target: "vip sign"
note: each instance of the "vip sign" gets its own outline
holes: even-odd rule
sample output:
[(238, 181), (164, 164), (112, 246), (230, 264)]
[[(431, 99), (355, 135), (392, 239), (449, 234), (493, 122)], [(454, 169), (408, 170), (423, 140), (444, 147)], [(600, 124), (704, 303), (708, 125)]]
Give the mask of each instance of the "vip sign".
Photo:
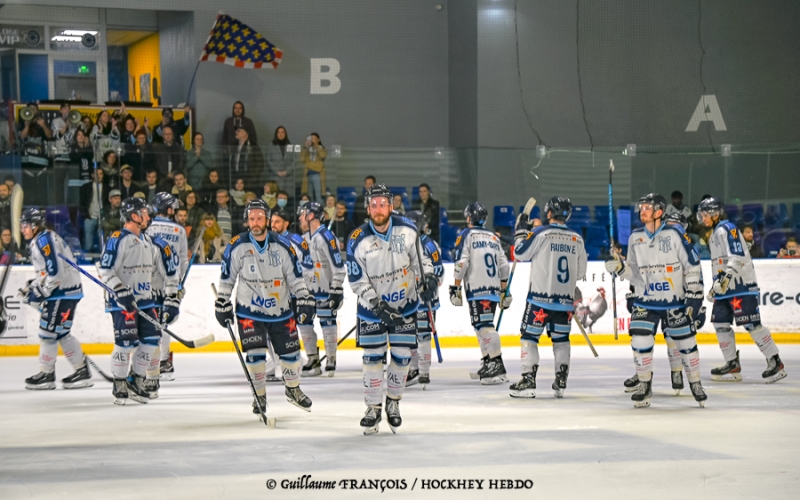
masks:
[(318, 94), (329, 95), (338, 93), (341, 89), (341, 81), (338, 77), (341, 68), (338, 60), (334, 58), (311, 58), (310, 94)]

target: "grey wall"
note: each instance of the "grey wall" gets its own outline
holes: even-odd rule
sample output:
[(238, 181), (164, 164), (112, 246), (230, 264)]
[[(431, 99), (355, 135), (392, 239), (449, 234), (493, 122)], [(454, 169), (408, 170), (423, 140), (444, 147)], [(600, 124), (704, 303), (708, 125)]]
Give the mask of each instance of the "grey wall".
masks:
[(187, 93), (190, 81), (198, 58), (197, 47), (193, 44), (194, 36), (193, 12), (158, 12), (158, 25), (160, 42), (161, 74), (161, 89), (162, 103), (176, 105), (183, 102), (187, 102)]

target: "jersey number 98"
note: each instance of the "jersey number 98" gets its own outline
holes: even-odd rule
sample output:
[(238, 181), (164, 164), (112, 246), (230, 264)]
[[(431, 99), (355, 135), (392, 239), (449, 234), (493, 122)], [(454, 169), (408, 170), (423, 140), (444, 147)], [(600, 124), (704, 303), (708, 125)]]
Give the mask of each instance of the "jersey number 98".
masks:
[(496, 259), (493, 254), (485, 254), (484, 260), (487, 267), (487, 274), (490, 278), (494, 278), (497, 273)]

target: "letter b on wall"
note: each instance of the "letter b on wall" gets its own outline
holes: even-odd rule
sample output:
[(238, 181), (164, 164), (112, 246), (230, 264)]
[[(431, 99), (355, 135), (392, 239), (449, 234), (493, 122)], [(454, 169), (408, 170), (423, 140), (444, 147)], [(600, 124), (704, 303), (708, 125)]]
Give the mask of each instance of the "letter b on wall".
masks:
[(311, 66), (310, 89), (310, 94), (335, 94), (339, 92), (341, 88), (341, 80), (336, 76), (340, 71), (340, 64), (338, 60), (334, 58), (310, 58)]

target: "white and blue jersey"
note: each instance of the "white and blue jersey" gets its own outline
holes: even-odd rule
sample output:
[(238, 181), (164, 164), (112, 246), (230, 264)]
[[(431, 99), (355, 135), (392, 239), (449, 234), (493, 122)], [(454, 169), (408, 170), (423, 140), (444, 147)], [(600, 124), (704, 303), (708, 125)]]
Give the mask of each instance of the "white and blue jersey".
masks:
[(290, 241), (273, 232), (269, 232), (264, 242), (258, 242), (248, 231), (233, 237), (228, 244), (223, 256), (217, 297), (230, 300), (236, 285), (236, 315), (241, 318), (253, 319), (262, 322), (276, 322), (285, 320), (293, 316), (290, 297), (306, 298), (310, 296), (302, 272), (302, 267), (297, 259), (295, 250)]
[(173, 253), (177, 255), (180, 261), (180, 266), (178, 279), (182, 280), (185, 274), (189, 264), (188, 247), (188, 242), (186, 232), (184, 227), (161, 215), (155, 217), (146, 232), (149, 236), (160, 238), (168, 243), (172, 248)]
[(74, 300), (79, 300), (83, 297), (80, 274), (76, 269), (60, 262), (57, 256), (60, 253), (74, 261), (72, 252), (62, 239), (55, 233), (45, 229), (36, 235), (30, 243), (30, 249), (31, 261), (37, 274), (36, 278), (32, 284), (38, 284), (42, 290), (46, 301), (51, 301), (63, 299)]
[(423, 269), (419, 270), (419, 261), (416, 244), (418, 236), (415, 224), (404, 217), (391, 215), (387, 233), (379, 233), (370, 222), (362, 225), (352, 232), (347, 243), (347, 262), (346, 267), (350, 285), (353, 291), (358, 297), (357, 315), (362, 320), (373, 323), (380, 321), (371, 308), (370, 300), (382, 300), (406, 317), (414, 315), (419, 305), (416, 287), (417, 277), (434, 271), (430, 258), (425, 255), (421, 256)]
[(309, 248), (308, 242), (300, 235), (287, 230), (279, 235), (288, 241), (289, 241), (295, 251), (298, 262), (301, 266), (303, 275), (307, 286), (309, 286), (311, 277), (310, 276), (314, 267)]
[(748, 248), (740, 230), (730, 221), (721, 221), (714, 229), (709, 240), (709, 246), (712, 263), (712, 274), (715, 278), (720, 274), (728, 274), (732, 277), (725, 295), (716, 295), (715, 298), (721, 299), (745, 295), (760, 295), (755, 272)]
[[(148, 236), (153, 244), (159, 251), (160, 259), (157, 263), (158, 272), (154, 274), (151, 284), (157, 295), (170, 296), (176, 296), (179, 282), (178, 273), (181, 262), (172, 245), (160, 238)], [(156, 306), (161, 308), (161, 303)]]
[(699, 258), (689, 238), (681, 228), (674, 225), (663, 224), (652, 234), (644, 228), (635, 229), (628, 239), (628, 255), (621, 276), (631, 282), (635, 288), (634, 305), (650, 310), (665, 310), (683, 307), (686, 293), (703, 293), (703, 281)]
[(308, 243), (310, 255), (313, 265), (313, 269), (309, 275), (310, 279), (309, 290), (317, 300), (326, 300), (330, 298), (330, 289), (335, 288), (341, 288), (346, 275), (345, 266), (338, 248), (338, 239), (323, 224), (314, 233), (310, 234)]
[(532, 231), (528, 231), (516, 237), (515, 246), (515, 258), (520, 261), (530, 261), (529, 289), (526, 302), (542, 308), (557, 311), (573, 311), (574, 293), (577, 280), (584, 279), (587, 267), (587, 257), (582, 236), (564, 225), (551, 224), (536, 228)]
[(463, 229), (456, 241), (456, 247), (454, 273), (455, 279), (463, 281), (466, 293), (466, 301), (487, 300), (493, 302), (500, 302), (500, 296), (501, 282), (507, 281), (509, 274), (508, 261), (502, 248), (498, 237), (490, 231), (481, 227)]
[[(98, 271), (101, 281), (114, 290), (122, 286), (131, 290), (139, 308), (144, 309), (156, 306), (156, 296), (152, 284), (154, 275), (160, 272), (161, 253), (148, 236), (143, 233), (138, 236), (124, 228), (112, 233), (106, 242)], [(123, 310), (110, 294), (106, 299), (106, 312)]]
[[(421, 242), (424, 255), (430, 259), (433, 266), (433, 273), (438, 277), (438, 286), (441, 287), (443, 283), (444, 271), (440, 247), (436, 242), (427, 235), (423, 235), (421, 238)], [(438, 288), (437, 288), (435, 296), (431, 303), (431, 305), (433, 310), (438, 310), (440, 306)], [(427, 305), (423, 303), (420, 303), (419, 310), (424, 311), (428, 310)]]

